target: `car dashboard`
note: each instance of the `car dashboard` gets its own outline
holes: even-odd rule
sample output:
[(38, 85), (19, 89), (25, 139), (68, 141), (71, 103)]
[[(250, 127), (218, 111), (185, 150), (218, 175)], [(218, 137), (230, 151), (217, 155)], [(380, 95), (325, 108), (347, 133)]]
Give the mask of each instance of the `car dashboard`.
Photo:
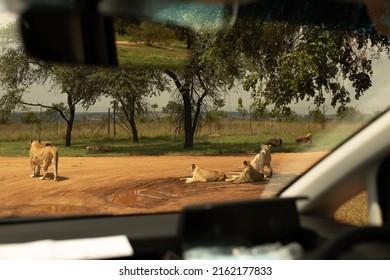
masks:
[[(208, 228), (191, 230), (192, 225), (187, 229), (183, 231), (183, 213), (167, 213), (163, 214), (128, 215), (118, 216), (84, 216), (19, 219), (6, 219), (2, 221), (0, 235), (1, 245), (18, 244), (27, 244), (31, 242), (42, 240), (62, 241), (67, 240), (90, 239), (117, 236), (126, 236), (132, 248), (132, 254), (118, 257), (109, 257), (109, 259), (167, 260), (182, 259), (185, 251), (189, 248), (197, 246), (214, 246), (219, 243), (223, 246), (251, 246), (255, 245), (252, 240), (243, 240), (243, 236), (249, 237), (245, 233), (249, 228), (242, 223), (236, 224), (230, 220), (229, 227), (235, 227), (240, 238), (238, 239), (234, 232), (219, 232), (218, 236), (210, 232)], [(321, 253), (328, 243), (339, 235), (355, 228), (354, 226), (344, 224), (325, 218), (302, 215), (298, 217), (299, 231), (294, 233), (293, 237), (281, 236), (274, 232), (269, 236), (262, 234), (262, 238), (268, 242), (281, 241), (285, 243), (296, 240), (304, 247), (302, 259), (321, 259)], [(252, 218), (258, 221), (258, 225), (250, 224), (250, 229), (256, 228), (260, 231), (267, 232), (267, 225), (254, 213)], [(217, 237), (225, 242), (218, 242), (212, 243)], [(284, 227), (284, 234), (289, 231)], [(25, 254), (19, 257), (23, 259)], [(193, 225), (199, 226), (199, 223)]]

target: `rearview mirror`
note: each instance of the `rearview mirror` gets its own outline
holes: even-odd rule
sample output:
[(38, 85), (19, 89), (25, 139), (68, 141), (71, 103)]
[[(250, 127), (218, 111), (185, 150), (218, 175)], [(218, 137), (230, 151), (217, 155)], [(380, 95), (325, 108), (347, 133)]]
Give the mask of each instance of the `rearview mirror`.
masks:
[(22, 14), (21, 21), (21, 32), (22, 38), (26, 51), (31, 55), (40, 59), (62, 62), (84, 63), (89, 64), (116, 65), (117, 61), (113, 24), (111, 19), (103, 17), (94, 12), (66, 13), (59, 11), (42, 11), (28, 10)]

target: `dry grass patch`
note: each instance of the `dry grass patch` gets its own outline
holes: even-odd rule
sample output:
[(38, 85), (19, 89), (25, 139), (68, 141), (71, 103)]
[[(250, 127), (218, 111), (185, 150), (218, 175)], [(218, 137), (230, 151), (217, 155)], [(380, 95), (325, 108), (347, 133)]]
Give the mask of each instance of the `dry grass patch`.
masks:
[(334, 215), (334, 219), (339, 222), (354, 225), (360, 226), (364, 226), (368, 225), (368, 213), (367, 192), (361, 192), (346, 202), (335, 211)]

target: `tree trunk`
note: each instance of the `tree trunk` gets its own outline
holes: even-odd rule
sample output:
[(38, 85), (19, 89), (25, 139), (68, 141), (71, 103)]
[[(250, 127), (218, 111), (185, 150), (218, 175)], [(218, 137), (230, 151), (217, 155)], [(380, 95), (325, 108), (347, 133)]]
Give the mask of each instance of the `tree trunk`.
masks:
[(192, 149), (194, 145), (193, 143), (194, 137), (194, 131), (192, 121), (192, 109), (190, 96), (189, 89), (186, 89), (186, 91), (182, 93), (182, 97), (184, 106), (184, 127), (185, 137), (184, 148), (187, 149)]
[(169, 77), (171, 77), (175, 84), (177, 88), (180, 92), (182, 97), (184, 108), (184, 129), (185, 135), (184, 148), (187, 149), (192, 149), (194, 145), (193, 143), (194, 135), (194, 131), (195, 131), (192, 124), (192, 110), (190, 93), (190, 89), (188, 85), (188, 83), (182, 84), (176, 74), (170, 70), (166, 69), (165, 72)]
[(131, 128), (133, 139), (133, 143), (139, 143), (138, 133), (135, 121), (135, 113), (133, 110), (130, 112), (129, 121), (128, 119)]
[[(135, 120), (135, 100), (131, 100), (127, 102), (129, 103), (125, 103), (122, 99), (118, 98), (119, 101), (121, 105), (122, 111), (124, 113), (126, 121), (129, 123), (131, 132), (132, 133), (133, 143), (139, 143), (138, 132)], [(131, 108), (127, 105), (127, 104), (131, 104)]]
[(192, 138), (193, 138), (198, 124), (201, 112), (201, 107), (204, 99), (207, 95), (207, 89), (199, 73), (197, 73), (198, 78), (204, 90), (204, 91), (197, 101), (194, 115), (192, 123)]
[(65, 145), (66, 147), (70, 147), (71, 146), (72, 132), (75, 115), (75, 106), (69, 106), (69, 118), (67, 122), (66, 139)]
[(189, 31), (187, 31), (187, 39), (186, 41), (187, 45), (187, 49), (191, 49), (191, 48), (193, 44), (193, 34)]

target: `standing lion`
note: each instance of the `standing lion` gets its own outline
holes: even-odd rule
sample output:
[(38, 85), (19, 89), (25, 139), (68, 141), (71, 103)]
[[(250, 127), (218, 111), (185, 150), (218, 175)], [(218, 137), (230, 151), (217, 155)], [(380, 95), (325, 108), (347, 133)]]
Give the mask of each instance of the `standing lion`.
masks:
[(44, 171), (43, 176), (39, 179), (44, 180), (46, 177), (48, 169), (51, 164), (53, 165), (54, 173), (54, 180), (58, 181), (58, 152), (57, 148), (50, 143), (50, 142), (38, 140), (32, 140), (29, 154), (30, 156), (30, 163), (32, 171), (31, 177), (40, 177), (40, 170), (42, 166)]

